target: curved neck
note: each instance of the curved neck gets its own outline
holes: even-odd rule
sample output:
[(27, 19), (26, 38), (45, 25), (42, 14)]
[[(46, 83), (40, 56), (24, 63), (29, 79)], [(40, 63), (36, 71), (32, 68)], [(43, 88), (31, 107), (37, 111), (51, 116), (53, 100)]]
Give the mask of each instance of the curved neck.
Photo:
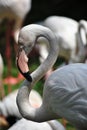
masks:
[[(56, 40), (56, 36), (48, 29), (44, 30), (45, 31), (40, 30), (40, 31), (37, 35), (36, 37), (39, 38), (41, 36), (45, 37), (48, 41), (49, 43), (49, 53), (47, 57), (43, 63), (31, 74), (33, 80), (33, 84), (34, 83), (41, 79), (45, 74), (54, 64), (58, 56), (59, 49), (58, 46), (58, 41)], [(41, 34), (42, 33), (44, 34)]]
[[(78, 27), (78, 32), (80, 40), (84, 46), (85, 45), (87, 44), (86, 34), (87, 36), (87, 22), (83, 20), (80, 20)], [(85, 42), (82, 37), (82, 32), (81, 34), (82, 31), (83, 29), (85, 36), (84, 34), (85, 38)]]
[(31, 28), (32, 35), (34, 35), (35, 39), (32, 41), (37, 42), (35, 41), (39, 38), (38, 37), (42, 36), (48, 39), (50, 48), (49, 54), (48, 55), (44, 62), (31, 74), (33, 80), (32, 83), (31, 83), (26, 80), (25, 80), (21, 86), (21, 88), (19, 90), (17, 97), (17, 104), (20, 112), (24, 118), (31, 120), (40, 122), (52, 119), (54, 118), (54, 115), (47, 110), (49, 109), (47, 109), (45, 104), (42, 103), (41, 107), (36, 109), (31, 106), (29, 102), (29, 94), (33, 86), (47, 71), (52, 67), (56, 60), (58, 56), (58, 43), (55, 36), (52, 32), (52, 31), (44, 27), (40, 26), (36, 27), (35, 26), (32, 30)]
[(76, 36), (77, 44), (77, 49), (78, 51), (76, 55), (77, 61), (75, 62), (81, 62), (82, 61), (83, 62), (84, 61), (85, 53), (85, 44), (82, 37), (82, 32), (81, 34), (82, 28), (84, 30), (85, 34), (86, 37), (86, 28), (84, 22), (80, 21), (78, 25), (78, 28)]

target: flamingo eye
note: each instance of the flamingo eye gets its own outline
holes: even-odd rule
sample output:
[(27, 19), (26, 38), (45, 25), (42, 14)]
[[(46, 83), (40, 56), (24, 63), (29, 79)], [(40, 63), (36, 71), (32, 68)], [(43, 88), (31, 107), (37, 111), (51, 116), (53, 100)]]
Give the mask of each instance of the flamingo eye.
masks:
[(32, 43), (29, 42), (27, 45), (28, 48), (32, 48)]
[(30, 45), (29, 43), (28, 48), (31, 48), (31, 44)]

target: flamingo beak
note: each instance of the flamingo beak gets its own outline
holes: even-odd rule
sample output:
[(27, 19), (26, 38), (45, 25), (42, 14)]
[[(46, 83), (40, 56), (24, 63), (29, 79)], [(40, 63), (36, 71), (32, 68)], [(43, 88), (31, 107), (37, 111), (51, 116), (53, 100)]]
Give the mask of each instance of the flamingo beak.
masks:
[(27, 55), (26, 55), (24, 50), (22, 49), (19, 51), (18, 52), (16, 59), (17, 66), (21, 74), (30, 82), (32, 82), (32, 77), (30, 75), (28, 65), (28, 59)]

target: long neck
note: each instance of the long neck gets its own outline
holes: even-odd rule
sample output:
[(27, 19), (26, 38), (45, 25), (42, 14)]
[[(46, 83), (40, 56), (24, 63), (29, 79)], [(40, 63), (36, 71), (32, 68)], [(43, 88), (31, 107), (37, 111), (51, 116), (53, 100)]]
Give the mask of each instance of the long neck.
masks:
[[(47, 57), (43, 63), (34, 71), (31, 75), (33, 79), (33, 83), (37, 82), (40, 78), (41, 80), (41, 76), (42, 78), (48, 70), (53, 66), (58, 56), (59, 49), (58, 46), (58, 40), (57, 42), (56, 38), (53, 33), (49, 30), (46, 30), (44, 31), (42, 36), (44, 36), (47, 40), (48, 38), (49, 44), (49, 53)], [(38, 38), (40, 35), (41, 31), (40, 31), (37, 36)]]
[(86, 26), (83, 20), (79, 22), (78, 26), (78, 30), (76, 36), (77, 40), (76, 38), (77, 42), (78, 51), (76, 57), (77, 55), (76, 59), (77, 57), (77, 62), (82, 61), (84, 61), (85, 51), (85, 44), (86, 44), (83, 39), (82, 35), (81, 31), (82, 33), (82, 29), (83, 30), (85, 34), (84, 37), (86, 40), (86, 29), (87, 31)]
[(30, 83), (29, 82), (25, 80), (22, 85), (22, 86), (19, 90), (17, 98), (17, 104), (20, 112), (24, 118), (35, 121), (40, 122), (48, 120), (53, 119), (54, 115), (53, 117), (52, 113), (49, 113), (49, 112), (46, 108), (45, 104), (42, 103), (41, 107), (36, 109), (31, 106), (29, 102), (29, 94), (33, 86), (47, 71), (52, 67), (56, 60), (58, 55), (58, 44), (56, 40), (56, 38), (52, 32), (48, 29), (43, 30), (43, 27), (41, 30), (37, 29), (39, 31), (34, 30), (35, 37), (35, 41), (36, 41), (38, 37), (43, 36), (48, 39), (50, 48), (49, 54), (48, 55), (44, 62), (31, 74), (33, 81), (34, 82)]
[[(87, 38), (86, 40), (87, 30), (87, 22), (84, 20), (80, 20), (78, 27), (78, 31), (82, 44), (85, 45), (87, 44)], [(83, 36), (81, 32), (82, 32), (83, 29), (85, 36), (84, 34), (84, 38)]]

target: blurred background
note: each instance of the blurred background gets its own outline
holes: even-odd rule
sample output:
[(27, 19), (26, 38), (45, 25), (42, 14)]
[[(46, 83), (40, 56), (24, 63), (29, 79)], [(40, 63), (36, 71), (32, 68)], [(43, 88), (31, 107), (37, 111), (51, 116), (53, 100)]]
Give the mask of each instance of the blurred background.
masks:
[[(15, 36), (17, 32), (15, 30), (13, 35), (13, 31), (11, 37), (7, 35), (10, 33), (10, 32), (13, 28), (14, 24), (11, 22), (10, 21), (10, 26), (11, 28), (9, 29), (10, 31), (7, 31), (9, 24), (8, 15), (7, 13), (7, 17), (2, 18), (3, 13), (2, 8), (2, 3), (0, 6), (1, 11), (0, 14), (1, 19), (0, 22), (0, 52), (3, 60), (3, 64), (1, 60), (1, 69), (0, 67), (1, 75), (1, 79), (0, 97), (2, 103), (4, 101), (2, 100), (12, 92), (17, 89), (18, 89), (21, 83), (24, 79), (18, 70), (15, 62), (16, 54), (16, 49), (15, 42), (17, 42)], [(19, 24), (19, 29), (24, 26), (29, 24), (42, 22), (42, 21), (49, 16), (55, 15), (58, 16), (64, 16), (76, 20), (77, 22), (82, 19), (87, 20), (87, 1), (83, 0), (32, 0), (31, 2), (31, 6), (30, 10), (26, 13), (25, 17), (23, 17), (21, 24), (20, 26)], [(35, 70), (40, 63), (39, 58), (38, 59), (39, 55), (38, 49), (36, 49), (31, 53), (30, 58), (31, 56), (30, 63), (30, 70), (31, 72)], [(15, 117), (10, 115), (9, 114), (6, 118), (3, 114), (5, 121), (2, 121), (1, 117), (0, 120), (0, 130), (8, 129), (13, 124), (18, 120), (13, 118)], [(42, 97), (43, 86), (45, 78), (44, 78), (35, 85), (34, 89), (39, 92), (39, 93)], [(75, 130), (75, 128), (68, 122), (64, 120), (63, 122), (61, 118), (61, 120), (59, 120), (66, 128), (66, 130)], [(64, 59), (60, 58), (62, 59), (58, 59), (57, 63), (55, 64), (54, 68), (58, 67), (63, 61)], [(10, 37), (10, 43), (12, 44), (8, 44), (9, 37)], [(10, 45), (10, 49), (6, 49), (9, 47)], [(19, 6), (21, 2), (20, 0), (19, 4)], [(25, 10), (25, 7), (22, 9)], [(0, 0), (0, 1), (1, 3), (2, 1)], [(20, 14), (22, 14), (21, 12)], [(33, 60), (32, 58), (33, 56)], [(7, 122), (5, 122), (6, 120)], [(7, 123), (7, 125), (5, 124)]]
[(36, 1), (32, 0), (32, 6), (31, 10), (27, 16), (25, 20), (25, 23), (28, 24), (33, 22), (37, 22), (43, 20), (47, 17), (53, 15), (64, 16), (72, 18), (78, 21), (78, 20), (83, 19), (87, 19), (87, 2), (83, 0), (79, 1), (80, 0), (34, 0)]

